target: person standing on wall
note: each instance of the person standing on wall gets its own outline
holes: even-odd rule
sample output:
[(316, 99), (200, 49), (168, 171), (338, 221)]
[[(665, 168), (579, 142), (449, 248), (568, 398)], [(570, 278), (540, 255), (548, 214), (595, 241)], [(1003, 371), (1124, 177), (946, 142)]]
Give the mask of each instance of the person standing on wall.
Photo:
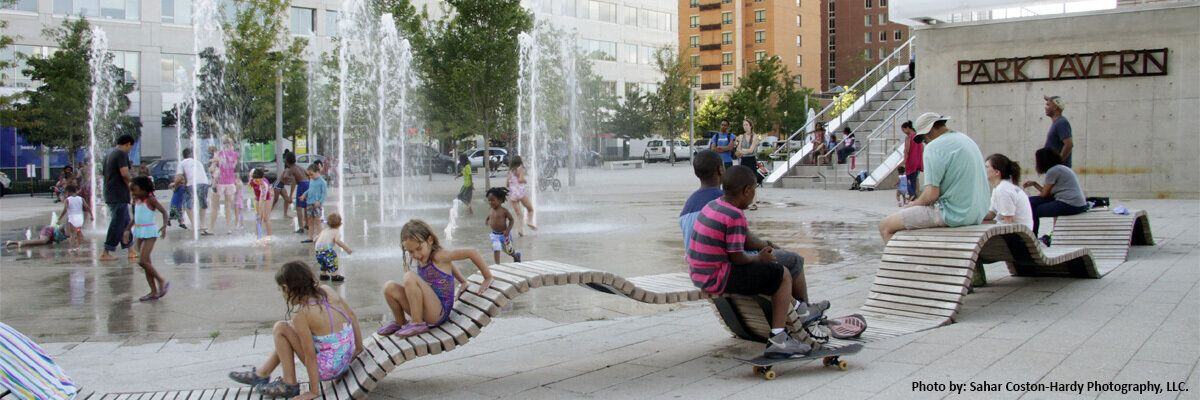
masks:
[(1072, 158), (1073, 144), (1072, 129), (1070, 124), (1066, 117), (1062, 115), (1065, 108), (1065, 101), (1059, 96), (1044, 96), (1045, 104), (1045, 115), (1051, 118), (1052, 121), (1049, 129), (1044, 147), (1053, 150), (1058, 153), (1063, 162), (1066, 167), (1072, 167)]
[(130, 172), (130, 161), (128, 155), (132, 148), (134, 141), (131, 135), (126, 134), (117, 138), (116, 145), (105, 158), (103, 166), (104, 185), (103, 190), (104, 200), (109, 209), (110, 219), (105, 241), (105, 248), (99, 259), (101, 261), (115, 261), (116, 257), (111, 253), (116, 251), (118, 243), (122, 248), (129, 249), (129, 245), (124, 236), (126, 229), (131, 222), (130, 209), (131, 195), (129, 187), (131, 179)]
[(906, 174), (904, 178), (908, 180), (908, 192), (909, 198), (915, 198), (918, 194), (918, 180), (920, 172), (923, 171), (923, 158), (924, 142), (918, 140), (912, 121), (906, 121), (901, 126), (901, 130), (905, 133), (906, 137), (904, 144), (905, 147), (901, 153), (903, 158), (898, 165), (903, 166)]
[(717, 153), (720, 157), (725, 168), (731, 167), (733, 162), (733, 153), (737, 145), (737, 136), (729, 132), (730, 125), (728, 120), (722, 120), (721, 125), (720, 132), (712, 137), (709, 143), (710, 149)]

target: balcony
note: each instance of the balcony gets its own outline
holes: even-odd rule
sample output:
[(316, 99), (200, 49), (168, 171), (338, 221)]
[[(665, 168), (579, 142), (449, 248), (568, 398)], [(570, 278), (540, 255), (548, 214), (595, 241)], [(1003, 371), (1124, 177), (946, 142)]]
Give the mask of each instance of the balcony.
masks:
[(700, 32), (701, 31), (708, 31), (717, 30), (721, 29), (721, 24), (701, 24), (703, 25), (699, 25)]
[(699, 46), (699, 50), (703, 51), (720, 50), (721, 48), (721, 44), (707, 44)]
[(699, 11), (704, 11), (720, 9), (722, 4), (718, 2), (716, 3), (702, 4), (698, 6)]
[(722, 69), (722, 65), (718, 64), (710, 64), (708, 65), (702, 65), (700, 69), (702, 70), (700, 71), (718, 71)]
[(711, 90), (718, 89), (722, 88), (720, 83), (703, 83), (705, 84), (701, 84), (700, 89), (703, 90)]

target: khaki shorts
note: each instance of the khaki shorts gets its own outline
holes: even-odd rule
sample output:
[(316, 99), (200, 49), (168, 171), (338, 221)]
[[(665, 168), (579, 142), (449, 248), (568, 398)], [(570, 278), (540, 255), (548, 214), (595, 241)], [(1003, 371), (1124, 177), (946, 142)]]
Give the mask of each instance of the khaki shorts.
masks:
[(230, 197), (235, 196), (237, 189), (236, 184), (217, 184), (215, 187), (215, 194), (219, 197), (226, 196)]
[(944, 222), (941, 210), (933, 206), (915, 206), (902, 209), (898, 214), (900, 215), (903, 223), (906, 230), (910, 230), (930, 228), (943, 227), (949, 226)]

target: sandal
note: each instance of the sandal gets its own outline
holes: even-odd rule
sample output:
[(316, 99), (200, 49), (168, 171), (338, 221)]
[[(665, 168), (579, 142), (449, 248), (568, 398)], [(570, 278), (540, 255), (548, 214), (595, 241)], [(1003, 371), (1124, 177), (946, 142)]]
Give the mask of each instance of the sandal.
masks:
[(279, 397), (284, 397), (289, 398), (297, 396), (300, 394), (300, 388), (299, 384), (288, 384), (284, 382), (282, 376), (269, 384), (264, 384), (258, 387), (259, 392), (264, 396)]
[(166, 296), (168, 292), (170, 286), (170, 282), (165, 282), (161, 288), (160, 287), (159, 293), (156, 297), (156, 299), (161, 299), (161, 298)]
[(378, 330), (377, 329), (377, 334), (383, 336), (387, 336), (393, 334), (402, 329), (402, 325), (394, 321), (385, 325)]
[(345, 279), (345, 277), (341, 275), (333, 275), (330, 279), (331, 281), (336, 282), (343, 282)]
[(430, 325), (426, 323), (409, 323), (396, 332), (396, 336), (405, 337), (413, 336), (428, 332), (430, 329)]
[(252, 367), (249, 371), (232, 372), (227, 375), (235, 382), (249, 385), (253, 387), (261, 385), (265, 385), (269, 383), (269, 377), (263, 377), (258, 375), (256, 371), (256, 367)]
[(322, 273), (319, 278), (322, 281), (326, 281), (330, 280), (330, 276), (326, 274)]
[(150, 302), (154, 301), (158, 299), (158, 297), (152, 294), (148, 294), (150, 295), (146, 295), (139, 298), (139, 302)]

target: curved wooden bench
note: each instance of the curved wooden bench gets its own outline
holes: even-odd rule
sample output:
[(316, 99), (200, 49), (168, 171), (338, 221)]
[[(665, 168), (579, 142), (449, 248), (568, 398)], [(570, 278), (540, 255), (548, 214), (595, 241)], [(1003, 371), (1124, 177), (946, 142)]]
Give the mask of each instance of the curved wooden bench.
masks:
[(1129, 215), (1114, 214), (1105, 208), (1072, 216), (1058, 217), (1054, 222), (1052, 248), (1058, 245), (1088, 248), (1102, 270), (1110, 270), (1127, 260), (1130, 246), (1149, 246), (1155, 244), (1151, 233), (1148, 214), (1143, 210), (1131, 210)]

